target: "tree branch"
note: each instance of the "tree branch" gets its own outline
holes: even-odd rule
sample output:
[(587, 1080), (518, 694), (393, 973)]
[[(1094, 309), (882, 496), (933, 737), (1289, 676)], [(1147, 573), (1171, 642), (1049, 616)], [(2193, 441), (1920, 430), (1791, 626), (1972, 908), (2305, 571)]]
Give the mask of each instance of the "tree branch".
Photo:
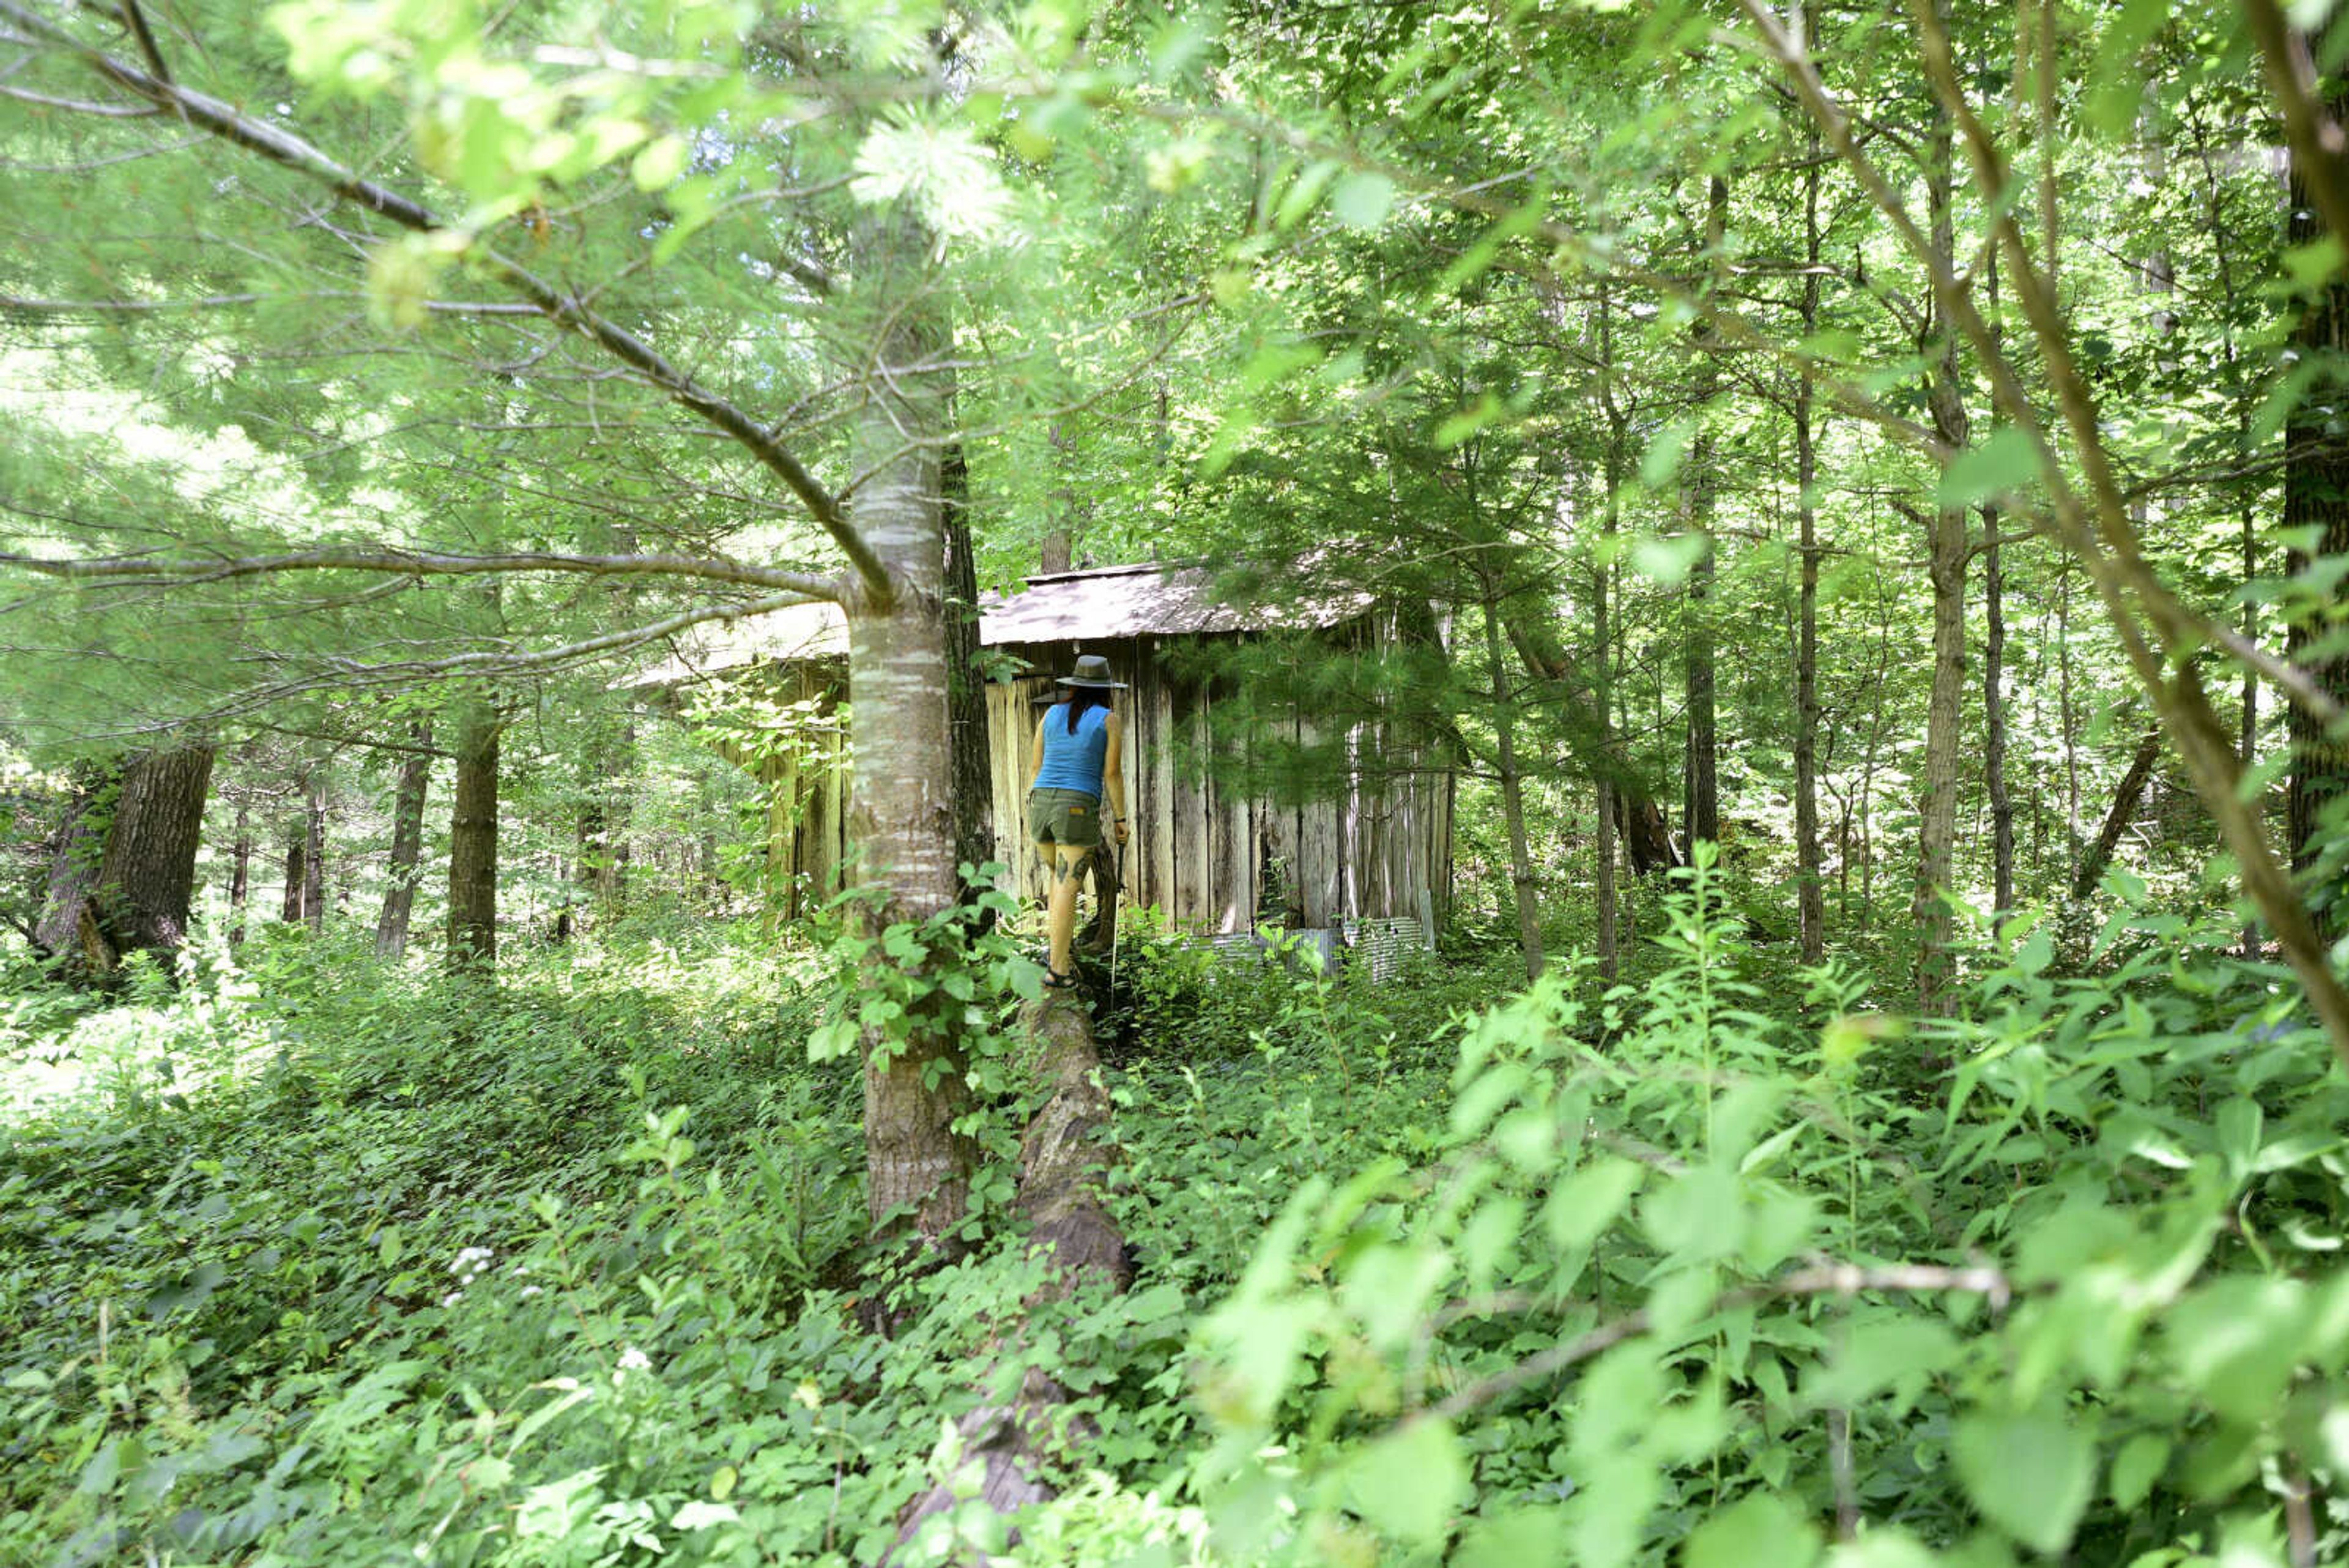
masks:
[[(468, 258), (492, 274), (543, 315), (590, 339), (696, 414), (729, 435), (781, 479), (846, 556), (871, 600), (885, 604), (895, 592), (888, 568), (849, 521), (843, 504), (795, 456), (746, 412), (673, 364), (640, 337), (478, 239), (469, 247)], [(71, 54), (111, 84), (177, 115), (192, 127), (316, 182), (347, 201), (416, 233), (434, 233), (446, 227), (430, 208), (355, 172), (299, 136), (243, 114), (225, 102), (143, 71), (84, 41), (13, 0), (0, 0), (0, 17)]]
[(844, 585), (838, 579), (709, 558), (660, 555), (589, 556), (539, 551), (472, 556), (419, 551), (327, 548), (305, 552), (237, 557), (112, 556), (84, 559), (53, 559), (17, 554), (0, 554), (0, 565), (60, 579), (119, 581), (132, 585), (190, 584), (303, 570), (379, 571), (401, 576), (468, 576), (523, 572), (563, 572), (598, 576), (669, 576), (783, 590), (796, 602), (842, 599)]
[[(1805, 1268), (1775, 1280), (1721, 1292), (1710, 1303), (1708, 1315), (1766, 1301), (1831, 1294), (1851, 1296), (1863, 1292), (1963, 1292), (1987, 1296), (1993, 1310), (2002, 1310), (2014, 1292), (2002, 1272), (1987, 1266), (1959, 1268), (1909, 1264), (1865, 1268), (1843, 1262)], [(1580, 1335), (1461, 1388), (1439, 1404), (1407, 1417), (1405, 1425), (1429, 1417), (1451, 1419), (1598, 1355), (1614, 1345), (1649, 1332), (1653, 1322), (1644, 1309), (1595, 1327)]]
[(129, 739), (218, 724), (265, 710), (287, 698), (323, 689), (360, 690), (379, 686), (408, 686), (421, 679), (444, 678), (493, 680), (542, 672), (556, 667), (639, 648), (698, 625), (736, 620), (807, 602), (803, 595), (781, 594), (740, 603), (684, 611), (654, 622), (528, 653), (482, 651), (434, 659), (377, 664), (344, 659), (330, 660), (333, 673), (279, 681), (247, 691), (191, 718), (177, 718), (94, 735), (93, 739)]
[[(2289, 148), (2330, 236), (2349, 247), (2349, 177), (2345, 177), (2343, 128), (2322, 109), (2316, 98), (2313, 65), (2305, 38), (2293, 30), (2273, 0), (2243, 0), (2243, 10), (2261, 54), (2270, 83), (2280, 107)], [(2336, 273), (2344, 263), (2336, 259)]]

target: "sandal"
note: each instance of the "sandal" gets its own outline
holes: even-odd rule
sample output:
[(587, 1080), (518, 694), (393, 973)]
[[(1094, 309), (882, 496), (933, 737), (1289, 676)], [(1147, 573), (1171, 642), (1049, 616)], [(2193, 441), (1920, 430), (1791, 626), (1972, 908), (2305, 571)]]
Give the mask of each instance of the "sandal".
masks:
[(1062, 974), (1051, 969), (1048, 963), (1044, 966), (1046, 978), (1043, 982), (1045, 989), (1075, 989), (1080, 982), (1074, 974)]

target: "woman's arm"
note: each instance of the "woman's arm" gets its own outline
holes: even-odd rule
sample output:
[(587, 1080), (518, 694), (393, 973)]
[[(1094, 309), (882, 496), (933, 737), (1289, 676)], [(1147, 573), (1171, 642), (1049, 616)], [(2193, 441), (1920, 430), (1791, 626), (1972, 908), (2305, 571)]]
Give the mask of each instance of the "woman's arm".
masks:
[(1125, 833), (1128, 818), (1122, 766), (1121, 726), (1117, 716), (1112, 713), (1106, 717), (1104, 724), (1107, 739), (1104, 759), (1104, 788), (1112, 808), (1119, 834)]
[(1040, 775), (1044, 759), (1044, 722), (1040, 717), (1037, 723), (1033, 738), (1033, 750), (1034, 763), (1029, 786), (1031, 791), (1036, 787), (1036, 782)]

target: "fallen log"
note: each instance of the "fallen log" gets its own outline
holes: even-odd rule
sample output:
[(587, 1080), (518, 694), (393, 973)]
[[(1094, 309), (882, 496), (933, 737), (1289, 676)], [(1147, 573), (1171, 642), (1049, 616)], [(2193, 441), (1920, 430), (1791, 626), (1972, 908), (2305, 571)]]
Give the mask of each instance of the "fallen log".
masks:
[[(1089, 1006), (1081, 992), (1050, 992), (1020, 1011), (1021, 1030), (1037, 1044), (1036, 1076), (1050, 1091), (1023, 1132), (1016, 1211), (1030, 1224), (1030, 1239), (1048, 1265), (1046, 1283), (1026, 1301), (1030, 1308), (1066, 1298), (1091, 1281), (1104, 1280), (1121, 1293), (1132, 1283), (1133, 1272), (1124, 1241), (1104, 1201), (1103, 1179), (1115, 1162), (1110, 1098), (1102, 1085)], [(1041, 1369), (1030, 1367), (1010, 1399), (976, 1407), (957, 1424), (965, 1469), (974, 1459), (983, 1467), (976, 1496), (1004, 1517), (1056, 1495), (1046, 1475), (1054, 1449), (1083, 1444), (1092, 1434), (1089, 1423), (1060, 1415), (1071, 1399), (1068, 1390)], [(956, 1507), (972, 1493), (943, 1477), (908, 1508), (890, 1557), (912, 1540), (925, 1520)], [(1016, 1352), (1017, 1345), (999, 1338), (998, 1349)]]

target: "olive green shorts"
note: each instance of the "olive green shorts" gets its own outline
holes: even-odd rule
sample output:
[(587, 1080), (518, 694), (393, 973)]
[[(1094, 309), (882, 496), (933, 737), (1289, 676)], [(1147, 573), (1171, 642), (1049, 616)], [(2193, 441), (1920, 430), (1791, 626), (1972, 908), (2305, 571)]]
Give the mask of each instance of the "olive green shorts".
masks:
[(1086, 848), (1099, 845), (1102, 839), (1099, 801), (1081, 791), (1041, 787), (1030, 791), (1027, 802), (1027, 815), (1031, 838), (1040, 846), (1050, 845)]

